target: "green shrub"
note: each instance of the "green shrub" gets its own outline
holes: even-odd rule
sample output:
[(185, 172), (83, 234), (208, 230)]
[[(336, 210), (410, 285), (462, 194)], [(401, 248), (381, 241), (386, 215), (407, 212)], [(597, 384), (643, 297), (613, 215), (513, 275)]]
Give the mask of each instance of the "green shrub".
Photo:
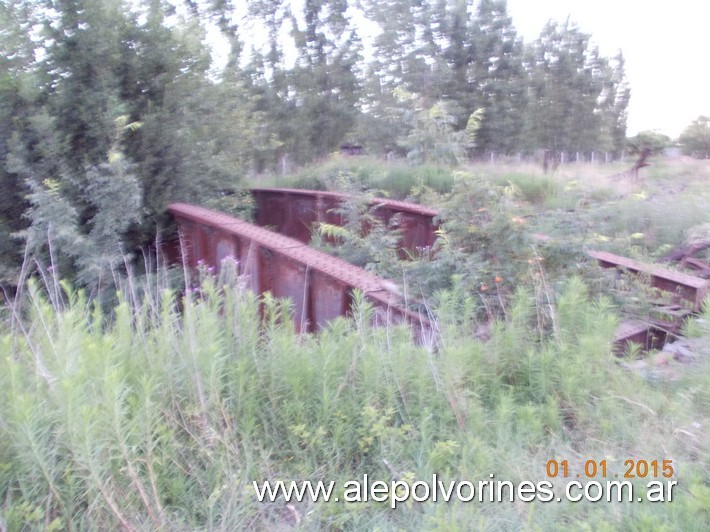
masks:
[(258, 186), (268, 186), (320, 190), (333, 190), (341, 192), (362, 192), (375, 190), (379, 193), (395, 199), (406, 199), (416, 187), (427, 187), (439, 193), (451, 192), (454, 184), (454, 177), (450, 167), (432, 164), (410, 165), (403, 161), (397, 160), (389, 162), (367, 157), (345, 157), (335, 156), (320, 164), (307, 167), (291, 176), (275, 177), (260, 182)]
[[(351, 318), (334, 320), (320, 335), (296, 335), (290, 321), (288, 302), (256, 297), (230, 283), (229, 272), (219, 282), (207, 277), (200, 288), (179, 299), (171, 291), (140, 300), (126, 295), (110, 315), (64, 284), (60, 304), (53, 305), (36, 283), (29, 286), (18, 317), (0, 339), (0, 514), (6, 527), (115, 529), (196, 528), (230, 529), (283, 527), (352, 529), (367, 528), (470, 528), (472, 522), (484, 528), (554, 528), (568, 522), (638, 529), (661, 520), (673, 528), (703, 529), (709, 520), (703, 502), (707, 488), (707, 449), (698, 446), (707, 417), (708, 362), (696, 365), (678, 384), (658, 388), (620, 367), (609, 352), (616, 318), (607, 300), (593, 301), (580, 279), (570, 280), (559, 294), (550, 293), (546, 321), (540, 319), (542, 302), (534, 288), (517, 290), (484, 341), (475, 337), (477, 304), (459, 285), (438, 294), (433, 314), (441, 332), (436, 352), (413, 344), (409, 331), (401, 327), (371, 328), (372, 308), (357, 294)], [(494, 476), (513, 481), (545, 479), (545, 462), (551, 458), (583, 464), (585, 459), (606, 459), (618, 471), (626, 458), (673, 459), (677, 469), (679, 507), (662, 505), (534, 503), (509, 507), (504, 503), (405, 503), (392, 512), (386, 503), (257, 503), (251, 482), (277, 479), (354, 480), (366, 473), (374, 480), (443, 478), (479, 481)]]

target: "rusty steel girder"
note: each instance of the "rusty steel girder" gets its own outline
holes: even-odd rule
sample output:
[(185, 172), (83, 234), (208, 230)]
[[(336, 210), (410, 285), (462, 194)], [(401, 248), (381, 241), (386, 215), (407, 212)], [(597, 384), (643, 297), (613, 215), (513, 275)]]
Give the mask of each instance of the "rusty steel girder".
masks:
[(248, 287), (256, 293), (271, 292), (276, 298), (289, 298), (292, 302), (292, 315), (298, 332), (316, 332), (332, 319), (348, 314), (352, 305), (353, 290), (361, 290), (367, 300), (375, 304), (377, 320), (386, 323), (406, 322), (412, 326), (416, 338), (421, 340), (432, 330), (430, 322), (421, 315), (406, 308), (404, 301), (392, 283), (346, 262), (311, 248), (302, 242), (273, 232), (225, 214), (200, 207), (181, 203), (172, 203), (168, 208), (178, 226), (184, 266), (191, 268), (204, 264), (219, 270), (223, 260), (230, 258), (236, 261), (239, 275), (243, 276)]
[(619, 268), (636, 275), (648, 276), (650, 286), (654, 287), (671, 294), (677, 302), (684, 301), (689, 304), (692, 311), (699, 312), (705, 299), (710, 293), (710, 281), (688, 274), (671, 270), (654, 264), (650, 264), (602, 251), (588, 251), (589, 256), (597, 260), (600, 266), (604, 268)]
[[(335, 211), (349, 197), (345, 194), (321, 191), (279, 188), (251, 188), (251, 192), (256, 204), (255, 223), (260, 226), (273, 228), (274, 231), (306, 243), (310, 242), (313, 226), (322, 222), (342, 226), (345, 220)], [(439, 213), (435, 210), (416, 204), (379, 198), (375, 198), (369, 201), (375, 215), (385, 224), (396, 229), (401, 229), (402, 239), (400, 243), (401, 256), (405, 257), (408, 253), (417, 253), (418, 249), (428, 248), (433, 245), (438, 227), (434, 220)], [(363, 227), (363, 231), (367, 232), (368, 227)]]

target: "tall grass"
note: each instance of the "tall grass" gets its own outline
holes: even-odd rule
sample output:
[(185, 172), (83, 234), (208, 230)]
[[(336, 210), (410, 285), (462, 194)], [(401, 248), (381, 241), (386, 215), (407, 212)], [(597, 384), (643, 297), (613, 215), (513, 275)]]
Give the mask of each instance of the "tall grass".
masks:
[(323, 163), (307, 167), (293, 175), (281, 176), (274, 176), (259, 181), (259, 186), (272, 186), (322, 190), (330, 190), (354, 192), (369, 190), (377, 190), (397, 199), (404, 199), (410, 195), (414, 187), (427, 187), (439, 193), (449, 192), (453, 188), (454, 180), (451, 167), (430, 164), (413, 166), (403, 161), (386, 162), (376, 158), (364, 157), (349, 157), (335, 156)]
[[(535, 290), (518, 289), (487, 341), (473, 339), (477, 304), (457, 288), (439, 293), (434, 315), (442, 334), (436, 352), (414, 345), (406, 328), (371, 328), (372, 309), (358, 297), (351, 318), (334, 320), (320, 335), (296, 335), (291, 324), (288, 303), (266, 296), (259, 301), (232, 279), (209, 280), (180, 298), (169, 291), (142, 298), (128, 294), (109, 315), (65, 284), (60, 304), (51, 302), (37, 283), (31, 284), (0, 341), (0, 529), (24, 529), (375, 529), (552, 529), (585, 523), (590, 528), (707, 530), (708, 464), (707, 438), (709, 369), (707, 357), (685, 373), (678, 367), (679, 383), (648, 381), (622, 368), (609, 353), (616, 317), (607, 300), (591, 300), (582, 281), (571, 279), (540, 320), (542, 301)], [(566, 459), (577, 466), (587, 459), (606, 459), (620, 471), (626, 458), (674, 459), (679, 485), (674, 504), (415, 503), (390, 510), (387, 504), (257, 502), (250, 482), (276, 479), (353, 480), (366, 473), (373, 479), (428, 479), (433, 472), (450, 479), (544, 480), (547, 459)]]

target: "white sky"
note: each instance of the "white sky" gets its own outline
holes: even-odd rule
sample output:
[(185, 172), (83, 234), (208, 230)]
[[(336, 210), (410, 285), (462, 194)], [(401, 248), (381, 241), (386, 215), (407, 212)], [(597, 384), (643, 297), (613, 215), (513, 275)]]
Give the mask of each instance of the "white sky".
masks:
[(508, 11), (519, 34), (528, 42), (536, 39), (549, 18), (563, 22), (568, 17), (579, 26), (580, 30), (591, 35), (603, 55), (614, 56), (620, 48), (626, 58), (626, 74), (631, 90), (631, 98), (628, 110), (628, 136), (644, 130), (656, 130), (675, 138), (694, 120), (700, 115), (710, 116), (710, 5), (707, 0), (640, 1), (636, 0), (508, 0)]

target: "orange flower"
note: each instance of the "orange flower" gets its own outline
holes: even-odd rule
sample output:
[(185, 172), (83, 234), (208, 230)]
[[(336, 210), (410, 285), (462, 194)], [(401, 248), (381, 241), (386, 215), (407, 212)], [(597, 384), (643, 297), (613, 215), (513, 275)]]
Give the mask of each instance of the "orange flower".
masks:
[(503, 278), (499, 276), (496, 276), (494, 280), (496, 284), (497, 283), (501, 283), (503, 280)]

